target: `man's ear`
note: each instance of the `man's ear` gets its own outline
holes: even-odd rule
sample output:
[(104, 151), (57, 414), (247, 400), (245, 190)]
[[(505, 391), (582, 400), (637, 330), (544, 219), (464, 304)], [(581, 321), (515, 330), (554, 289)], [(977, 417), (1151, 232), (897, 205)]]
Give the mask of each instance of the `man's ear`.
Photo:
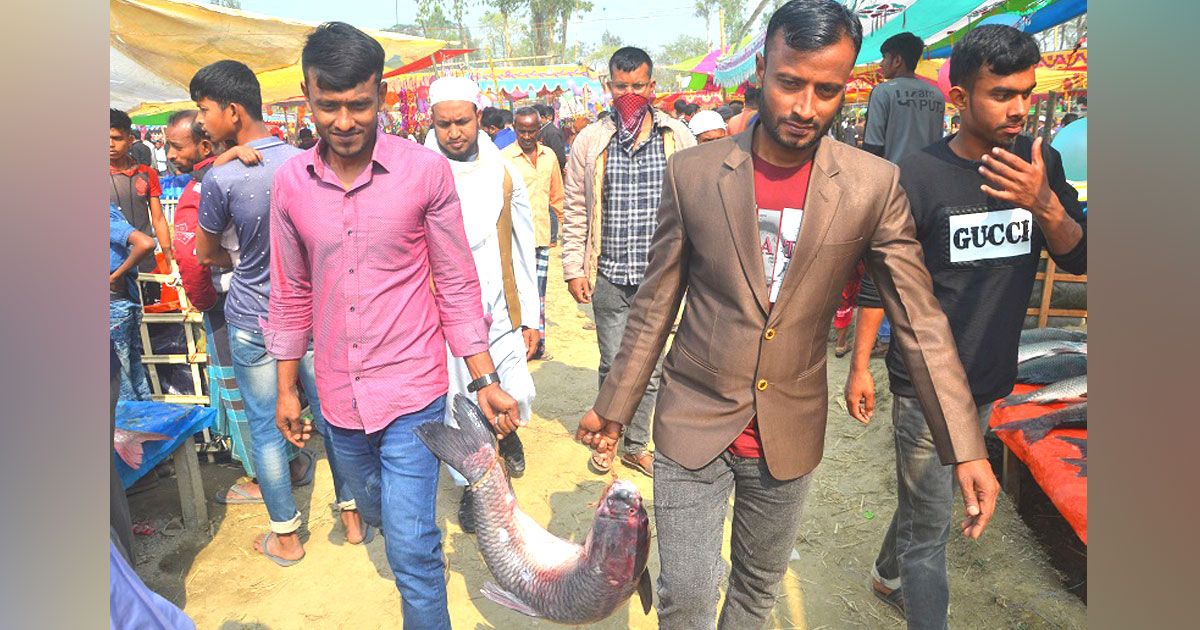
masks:
[(967, 109), (969, 101), (967, 91), (962, 85), (950, 87), (949, 96), (950, 103), (957, 109), (961, 111)]

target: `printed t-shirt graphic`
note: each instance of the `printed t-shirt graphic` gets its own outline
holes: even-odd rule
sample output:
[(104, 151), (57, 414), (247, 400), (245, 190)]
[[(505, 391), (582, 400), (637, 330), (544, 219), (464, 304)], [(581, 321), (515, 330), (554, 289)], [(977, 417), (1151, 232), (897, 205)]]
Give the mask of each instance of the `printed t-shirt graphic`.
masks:
[[(754, 187), (760, 248), (772, 307), (776, 301), (794, 255), (803, 216), (812, 165), (811, 160), (798, 167), (780, 167), (753, 155)], [(728, 449), (734, 456), (752, 458), (762, 457), (762, 446), (757, 427), (757, 419), (753, 418), (742, 433), (730, 445)]]

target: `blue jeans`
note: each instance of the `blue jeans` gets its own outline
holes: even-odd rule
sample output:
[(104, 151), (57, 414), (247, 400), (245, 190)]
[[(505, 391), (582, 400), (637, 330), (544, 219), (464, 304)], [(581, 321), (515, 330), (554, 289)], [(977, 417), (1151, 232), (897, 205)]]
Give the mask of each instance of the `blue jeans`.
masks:
[[(267, 353), (262, 334), (241, 329), (228, 324), (234, 372), (250, 425), (253, 459), (262, 495), (269, 514), (271, 531), (280, 534), (292, 533), (300, 527), (301, 518), (293, 497), (288, 460), (288, 443), (275, 425), (278, 380), (275, 359)], [(314, 427), (325, 441), (327, 455), (333, 478), (336, 498), (343, 509), (352, 509), (353, 495), (330, 444), (329, 430), (321, 412), (315, 382), (311, 347), (300, 362), (299, 377), (301, 386), (308, 399), (312, 411)]]
[(414, 428), (428, 422), (443, 422), (446, 399), (443, 395), (421, 410), (398, 417), (382, 430), (368, 434), (361, 429), (346, 429), (330, 425), (332, 448), (342, 463), (363, 521), (383, 530), (388, 561), (401, 596), (404, 627), (437, 630), (450, 628), (441, 533), (436, 520), (436, 504), (438, 485), (438, 460), (415, 435)]
[(877, 337), (880, 343), (890, 343), (891, 333), (891, 327), (890, 322), (886, 316), (885, 316), (882, 321), (877, 334)]
[(143, 349), (140, 333), (142, 306), (130, 300), (110, 300), (110, 337), (119, 362), (120, 381), (119, 400), (151, 401), (151, 392), (146, 371), (141, 360)]
[[(908, 628), (944, 630), (947, 626), (947, 613), (949, 594), (945, 551), (956, 497), (953, 467), (941, 465), (923, 412), (916, 398), (895, 395), (892, 410), (895, 438), (898, 505), (875, 563), (873, 575), (891, 589), (902, 588)], [(986, 431), (991, 405), (985, 405), (978, 408), (981, 426)]]

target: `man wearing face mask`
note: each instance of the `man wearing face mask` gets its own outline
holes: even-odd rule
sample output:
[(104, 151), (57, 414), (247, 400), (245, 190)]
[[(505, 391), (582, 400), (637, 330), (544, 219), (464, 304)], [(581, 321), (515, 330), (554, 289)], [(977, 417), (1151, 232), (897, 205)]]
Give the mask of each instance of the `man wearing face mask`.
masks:
[[(535, 275), (534, 228), (529, 198), (520, 172), (510, 166), (480, 126), (481, 114), (476, 104), (481, 93), (475, 81), (462, 77), (441, 77), (431, 84), (429, 92), (433, 127), (424, 144), (449, 159), (461, 205), (465, 232), (479, 280), (483, 311), (491, 320), (488, 337), (489, 352), (504, 389), (518, 402), (520, 426), (529, 422), (535, 389), (526, 361), (539, 347), (540, 335), (538, 327), (539, 297)], [(499, 450), (511, 477), (520, 477), (526, 468), (523, 448), (515, 430), (499, 439)], [(450, 381), (448, 396), (468, 395), (468, 385), (472, 379), (465, 364), (448, 352), (447, 363)], [(457, 486), (464, 488), (459, 511), (459, 524), (467, 534), (475, 531), (473, 496), (464, 477), (449, 468)], [(448, 407), (443, 419), (448, 425), (458, 426)]]
[[(614, 360), (634, 295), (643, 280), (651, 238), (654, 233), (667, 159), (676, 152), (696, 145), (696, 140), (684, 123), (650, 106), (654, 97), (653, 62), (644, 50), (626, 46), (614, 52), (609, 62), (609, 89), (613, 98), (613, 115), (588, 126), (574, 140), (565, 178), (565, 203), (562, 233), (564, 279), (573, 298), (580, 304), (593, 304), (600, 352), (599, 378), (602, 385)], [(653, 456), (647, 449), (650, 419), (662, 367), (659, 359), (625, 437), (621, 462), (653, 477)], [(611, 453), (594, 453), (588, 465), (601, 475), (611, 467)]]

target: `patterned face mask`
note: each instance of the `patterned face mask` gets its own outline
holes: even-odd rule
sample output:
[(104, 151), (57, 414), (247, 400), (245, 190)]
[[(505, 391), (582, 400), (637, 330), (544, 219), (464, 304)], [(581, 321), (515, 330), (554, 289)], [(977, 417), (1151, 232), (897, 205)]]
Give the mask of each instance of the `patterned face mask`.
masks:
[(639, 94), (630, 92), (615, 98), (613, 102), (617, 117), (622, 127), (627, 134), (634, 134), (641, 126), (644, 116), (650, 112), (650, 102), (646, 97)]

